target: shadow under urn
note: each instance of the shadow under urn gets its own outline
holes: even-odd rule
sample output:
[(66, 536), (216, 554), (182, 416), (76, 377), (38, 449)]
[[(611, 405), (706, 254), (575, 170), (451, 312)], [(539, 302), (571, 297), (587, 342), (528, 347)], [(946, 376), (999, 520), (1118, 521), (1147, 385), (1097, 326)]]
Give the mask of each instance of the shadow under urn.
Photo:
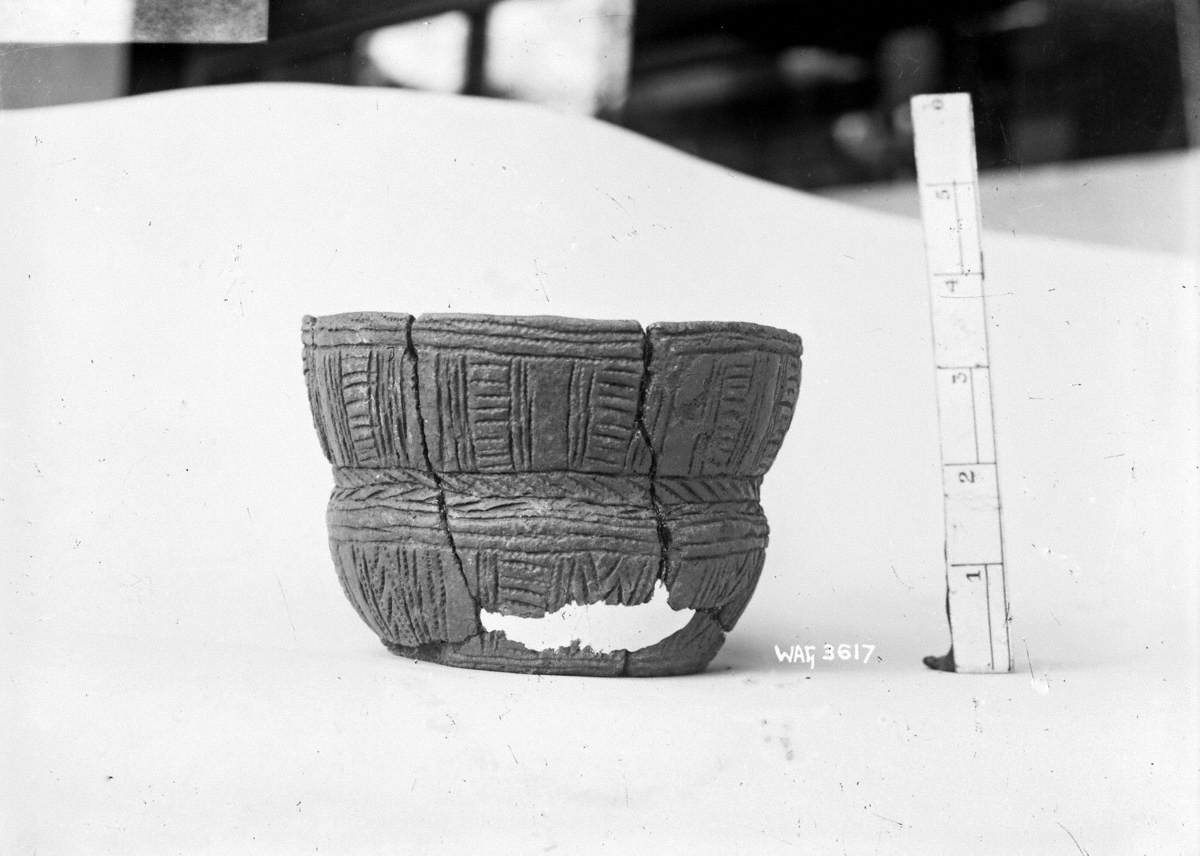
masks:
[[(303, 318), (304, 370), (315, 427), (335, 480), (327, 515), (332, 556), (345, 594), (362, 619), (394, 653), (453, 666), (546, 674), (657, 676), (699, 672), (713, 658), (747, 605), (763, 568), (768, 531), (758, 492), (791, 423), (800, 383), (802, 341), (790, 332), (756, 324), (707, 322), (660, 323), (643, 330), (637, 322), (553, 317), (363, 312)], [(604, 618), (640, 617), (654, 609), (673, 620), (665, 637), (625, 632), (625, 643), (590, 638), (588, 630)], [(514, 631), (517, 626), (547, 630), (556, 643)]]

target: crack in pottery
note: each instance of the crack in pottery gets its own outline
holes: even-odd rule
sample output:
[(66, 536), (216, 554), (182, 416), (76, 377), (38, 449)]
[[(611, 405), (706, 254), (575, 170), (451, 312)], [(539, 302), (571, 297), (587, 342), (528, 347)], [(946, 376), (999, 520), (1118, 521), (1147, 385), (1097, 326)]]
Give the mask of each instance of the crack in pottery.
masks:
[(456, 666), (547, 673), (613, 675), (679, 674), (701, 670), (714, 655), (746, 606), (762, 571), (768, 532), (758, 490), (790, 424), (800, 383), (801, 340), (787, 331), (746, 323), (688, 322), (649, 325), (550, 317), (349, 313), (304, 320), (304, 367), (314, 425), (336, 479), (327, 514), (331, 551), (345, 595), (368, 626), (396, 653)]

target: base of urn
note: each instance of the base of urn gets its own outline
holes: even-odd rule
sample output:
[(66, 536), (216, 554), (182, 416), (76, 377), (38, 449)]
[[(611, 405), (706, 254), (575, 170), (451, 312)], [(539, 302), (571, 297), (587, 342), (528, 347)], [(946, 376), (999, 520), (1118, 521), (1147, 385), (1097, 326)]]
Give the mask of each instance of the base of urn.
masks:
[(657, 643), (635, 651), (620, 650), (607, 653), (598, 653), (577, 643), (565, 648), (536, 651), (508, 639), (503, 631), (488, 631), (457, 643), (434, 643), (418, 646), (405, 646), (383, 641), (387, 648), (398, 656), (462, 668), (518, 673), (604, 677), (652, 677), (694, 674), (703, 671), (722, 646), (725, 636), (717, 620), (707, 613), (697, 612), (686, 626)]

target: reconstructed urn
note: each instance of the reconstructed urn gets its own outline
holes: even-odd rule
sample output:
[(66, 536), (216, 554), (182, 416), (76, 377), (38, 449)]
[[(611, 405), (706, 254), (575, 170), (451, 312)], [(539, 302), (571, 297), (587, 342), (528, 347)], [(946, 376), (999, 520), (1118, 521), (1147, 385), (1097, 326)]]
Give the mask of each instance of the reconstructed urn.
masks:
[(346, 595), (364, 621), (395, 653), (461, 667), (560, 674), (652, 676), (698, 672), (712, 659), (743, 611), (761, 574), (769, 529), (758, 501), (761, 478), (771, 465), (791, 421), (800, 381), (801, 339), (787, 331), (746, 323), (663, 323), (644, 330), (635, 322), (475, 315), (351, 313), (303, 320), (304, 368), (315, 426), (336, 481), (327, 512), (332, 555)]

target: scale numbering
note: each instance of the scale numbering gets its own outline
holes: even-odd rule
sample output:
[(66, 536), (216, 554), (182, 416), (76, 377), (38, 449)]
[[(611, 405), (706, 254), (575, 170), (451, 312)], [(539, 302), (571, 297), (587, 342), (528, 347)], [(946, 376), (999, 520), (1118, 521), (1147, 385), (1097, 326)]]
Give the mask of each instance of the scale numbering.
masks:
[(930, 668), (975, 673), (1006, 673), (1012, 669), (1001, 505), (997, 464), (976, 160), (970, 95), (962, 93), (914, 96), (912, 107), (918, 183), (928, 267), (944, 503), (947, 605), (952, 647), (946, 656), (924, 658)]

